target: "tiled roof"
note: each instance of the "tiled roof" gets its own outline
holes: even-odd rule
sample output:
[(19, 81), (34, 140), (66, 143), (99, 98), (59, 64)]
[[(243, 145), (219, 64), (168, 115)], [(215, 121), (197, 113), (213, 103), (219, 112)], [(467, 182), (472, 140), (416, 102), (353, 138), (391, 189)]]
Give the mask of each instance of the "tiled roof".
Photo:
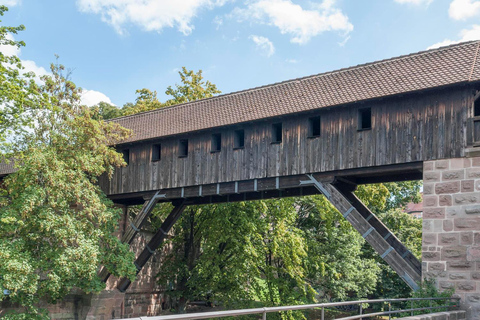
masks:
[(477, 58), (480, 41), (472, 41), (421, 52), (339, 70), (228, 94), (120, 118), (112, 120), (133, 131), (133, 136), (126, 142), (131, 142), (172, 135), (255, 120), (350, 103), (365, 100), (456, 84), (479, 81), (480, 77), (479, 63)]

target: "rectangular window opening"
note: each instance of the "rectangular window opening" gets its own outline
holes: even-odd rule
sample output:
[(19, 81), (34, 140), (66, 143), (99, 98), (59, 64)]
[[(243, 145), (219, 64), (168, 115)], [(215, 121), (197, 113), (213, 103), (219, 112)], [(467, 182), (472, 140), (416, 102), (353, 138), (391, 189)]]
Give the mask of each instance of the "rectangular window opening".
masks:
[(212, 134), (211, 145), (211, 152), (217, 152), (221, 151), (221, 134), (219, 133), (215, 134)]
[(151, 158), (152, 162), (159, 161), (161, 160), (161, 144), (153, 144), (152, 147), (151, 154)]
[(181, 157), (187, 157), (188, 155), (188, 139), (181, 139), (180, 141), (179, 139), (178, 152), (178, 156)]
[(309, 118), (309, 137), (318, 137), (320, 136), (321, 128), (321, 121), (320, 116), (315, 117)]
[(272, 125), (272, 143), (281, 143), (282, 141), (282, 123), (276, 123)]
[(234, 149), (239, 149), (244, 148), (245, 144), (245, 135), (244, 130), (236, 130), (234, 133)]
[(124, 162), (128, 165), (129, 165), (130, 159), (130, 154), (129, 149), (124, 149), (123, 151), (122, 149), (122, 154)]
[(477, 98), (477, 100), (475, 100), (474, 105), (474, 117), (476, 117), (480, 116), (480, 98)]
[(358, 129), (360, 130), (364, 130), (371, 129), (371, 123), (372, 125), (371, 116), (371, 108), (366, 108), (364, 109), (359, 109), (358, 112)]

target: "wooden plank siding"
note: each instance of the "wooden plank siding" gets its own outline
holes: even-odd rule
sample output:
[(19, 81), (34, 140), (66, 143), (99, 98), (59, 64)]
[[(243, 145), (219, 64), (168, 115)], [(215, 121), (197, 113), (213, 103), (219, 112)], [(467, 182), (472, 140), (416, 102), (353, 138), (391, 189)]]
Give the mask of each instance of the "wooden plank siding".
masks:
[[(108, 195), (236, 181), (310, 173), (388, 165), (446, 158), (463, 157), (466, 144), (466, 128), (467, 118), (472, 116), (471, 106), (473, 102), (472, 87), (461, 86), (342, 106), (310, 112), (201, 131), (120, 146), (130, 151), (130, 164), (126, 167), (117, 169), (111, 181), (102, 176), (100, 184)], [(358, 110), (362, 108), (371, 108), (371, 130), (358, 130)], [(321, 136), (309, 138), (309, 117), (321, 116)], [(278, 144), (272, 143), (272, 123), (283, 123), (283, 142)], [(234, 130), (245, 129), (245, 144), (243, 149), (234, 149)], [(222, 147), (220, 152), (211, 152), (211, 135), (220, 132)], [(156, 143), (161, 143), (161, 161), (151, 162), (151, 146)], [(178, 157), (179, 139), (188, 139), (188, 157)]]

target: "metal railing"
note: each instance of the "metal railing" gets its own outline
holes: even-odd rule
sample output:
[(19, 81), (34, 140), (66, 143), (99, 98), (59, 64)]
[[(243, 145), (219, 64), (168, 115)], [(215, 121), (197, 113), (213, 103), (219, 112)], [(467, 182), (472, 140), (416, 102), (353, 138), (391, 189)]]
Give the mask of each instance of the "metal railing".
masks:
[[(427, 310), (431, 313), (435, 309), (459, 310), (459, 298), (402, 298), (400, 299), (380, 299), (370, 300), (350, 301), (329, 303), (302, 305), (257, 308), (221, 311), (171, 315), (130, 318), (127, 320), (186, 320), (205, 319), (225, 317), (232, 317), (246, 315), (261, 314), (263, 320), (267, 320), (267, 313), (291, 311), (296, 311), (314, 309), (321, 309), (321, 320), (325, 320), (325, 309), (343, 306), (358, 305), (359, 314), (352, 316), (334, 319), (336, 320), (343, 320), (366, 319), (371, 317), (388, 315), (390, 320), (393, 314), (406, 313), (413, 316), (415, 311), (422, 311)], [(363, 304), (376, 304), (378, 303), (388, 304), (388, 311), (384, 311), (369, 313), (364, 313)], [(410, 302), (410, 308), (404, 309), (392, 309), (392, 304), (402, 302), (406, 303)], [(429, 301), (429, 307), (414, 307), (415, 301)], [(444, 305), (433, 305), (433, 301), (444, 300)]]

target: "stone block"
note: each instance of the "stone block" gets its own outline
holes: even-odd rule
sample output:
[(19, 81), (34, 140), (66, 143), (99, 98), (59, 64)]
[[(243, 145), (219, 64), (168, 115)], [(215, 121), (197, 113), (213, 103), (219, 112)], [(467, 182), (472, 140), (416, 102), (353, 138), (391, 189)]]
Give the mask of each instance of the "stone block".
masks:
[(480, 203), (480, 193), (460, 193), (462, 194), (457, 194), (453, 195), (453, 199), (455, 204), (458, 205), (466, 205)]
[(475, 180), (465, 180), (461, 181), (461, 192), (474, 192), (475, 190)]
[(424, 195), (427, 195), (434, 194), (435, 184), (436, 183), (424, 183), (423, 187), (423, 191)]
[(433, 220), (426, 219), (424, 218), (422, 222), (422, 228), (423, 232), (433, 232)]
[(453, 272), (451, 273), (449, 273), (448, 278), (452, 280), (468, 280), (470, 276), (470, 274), (469, 273)]
[(439, 170), (449, 169), (449, 160), (438, 160), (436, 161), (435, 162), (435, 169), (441, 169)]
[(458, 216), (460, 212), (460, 208), (456, 207), (447, 207), (446, 210), (446, 218), (453, 218)]
[(423, 164), (423, 170), (426, 171), (430, 171), (434, 169), (434, 162), (430, 161), (425, 161)]
[(450, 159), (450, 169), (460, 169), (467, 168), (471, 167), (471, 160), (468, 158), (458, 158), (454, 159)]
[(425, 245), (436, 245), (437, 243), (437, 233), (424, 233), (422, 239), (422, 244)]
[(453, 225), (453, 221), (451, 220), (443, 220), (443, 231), (444, 231), (448, 232), (453, 231), (454, 227)]
[(473, 243), (473, 232), (462, 232), (460, 238), (460, 244), (463, 245), (472, 245)]
[(439, 234), (438, 239), (438, 244), (441, 245), (457, 245), (460, 243), (459, 240), (459, 233), (442, 233), (444, 234)]
[(467, 214), (479, 214), (480, 216), (480, 205), (468, 205), (463, 208), (466, 215)]
[(467, 260), (470, 261), (480, 261), (480, 246), (472, 246), (467, 248)]
[(426, 219), (444, 219), (445, 217), (445, 208), (435, 207), (431, 207), (429, 208), (424, 208), (423, 211), (423, 217)]
[(425, 261), (439, 261), (440, 259), (440, 252), (434, 251), (436, 252), (432, 252), (428, 251), (429, 252), (424, 252), (422, 256), (422, 260)]
[(457, 218), (453, 219), (454, 223), (454, 229), (457, 231), (473, 231), (480, 230), (480, 218), (474, 217), (470, 218)]
[(435, 193), (438, 194), (452, 194), (460, 192), (460, 181), (450, 181), (448, 182), (444, 182), (436, 183), (435, 186)]
[(429, 262), (428, 265), (428, 271), (445, 271), (446, 269), (446, 263), (444, 262)]
[(475, 268), (475, 263), (470, 261), (447, 261), (447, 271), (473, 271)]
[(437, 171), (426, 171), (428, 172), (424, 172), (423, 177), (424, 182), (437, 182), (441, 181), (441, 172)]
[(480, 245), (480, 233), (478, 232), (474, 232), (473, 235), (474, 244), (476, 245)]
[[(464, 246), (447, 246), (442, 248), (441, 255), (441, 260), (449, 261), (458, 260), (466, 260), (467, 256), (467, 248)], [(470, 260), (468, 261), (472, 261), (474, 260)]]
[(480, 280), (480, 272), (473, 272), (475, 273), (471, 273), (471, 278), (474, 280)]
[(466, 171), (466, 178), (471, 179), (479, 179), (480, 177), (480, 168), (467, 168)]
[(425, 195), (423, 198), (423, 207), (434, 207), (438, 206), (438, 196), (434, 195)]
[(450, 195), (439, 195), (439, 205), (442, 206), (451, 206), (452, 204), (452, 196)]
[[(464, 179), (465, 174), (463, 169), (459, 170), (442, 171), (442, 179), (443, 181), (454, 180), (460, 180)], [(424, 174), (424, 178), (425, 180), (425, 176)]]
[(473, 281), (460, 281), (456, 282), (456, 291), (461, 292), (471, 292), (476, 290), (476, 283)]
[(445, 290), (452, 288), (456, 287), (455, 286), (454, 282), (448, 281), (440, 281), (439, 284), (439, 288)]

